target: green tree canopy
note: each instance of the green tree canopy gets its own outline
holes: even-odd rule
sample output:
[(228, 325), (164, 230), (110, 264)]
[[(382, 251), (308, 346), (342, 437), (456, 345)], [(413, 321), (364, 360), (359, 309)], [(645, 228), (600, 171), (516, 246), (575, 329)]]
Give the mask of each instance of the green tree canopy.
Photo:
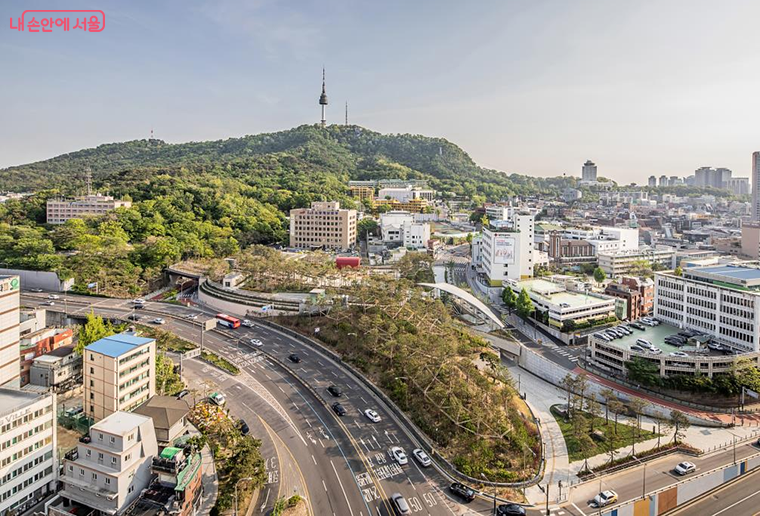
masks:
[(524, 318), (528, 318), (532, 314), (535, 309), (533, 304), (526, 289), (523, 288), (518, 297), (516, 303), (516, 309), (519, 315)]

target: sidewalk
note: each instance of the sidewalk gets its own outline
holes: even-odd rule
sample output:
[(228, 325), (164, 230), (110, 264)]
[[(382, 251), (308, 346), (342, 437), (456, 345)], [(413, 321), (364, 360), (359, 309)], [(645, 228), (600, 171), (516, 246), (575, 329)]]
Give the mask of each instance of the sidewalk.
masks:
[[(217, 500), (218, 489), (216, 469), (213, 456), (208, 444), (201, 450), (202, 460), (202, 474), (203, 498), (196, 516), (205, 516), (209, 515)], [(193, 427), (191, 433), (199, 436), (199, 432)]]
[[(559, 389), (515, 365), (508, 365), (507, 367), (521, 391), (527, 393), (526, 402), (540, 422), (546, 465), (545, 473), (542, 485), (550, 485), (550, 502), (556, 502), (556, 496), (558, 492), (557, 485), (560, 480), (564, 485), (568, 485), (570, 476), (568, 454), (563, 436), (559, 426), (549, 410), (552, 405), (564, 402), (563, 392)], [(525, 495), (529, 502), (535, 504), (545, 503), (546, 494), (536, 486), (531, 486), (525, 490)]]

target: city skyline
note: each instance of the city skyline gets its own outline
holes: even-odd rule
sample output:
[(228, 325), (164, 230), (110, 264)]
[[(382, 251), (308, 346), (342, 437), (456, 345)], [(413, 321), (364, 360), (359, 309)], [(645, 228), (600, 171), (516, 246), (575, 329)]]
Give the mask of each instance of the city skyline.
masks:
[[(760, 147), (753, 134), (750, 113), (760, 107), (754, 92), (760, 83), (758, 42), (747, 38), (760, 6), (735, 4), (732, 10), (720, 9), (707, 2), (649, 2), (613, 7), (590, 1), (566, 5), (552, 1), (524, 5), (486, 1), (477, 12), (449, 1), (432, 10), (423, 5), (405, 6), (400, 19), (397, 2), (380, 5), (341, 2), (253, 3), (231, 0), (217, 4), (169, 2), (158, 7), (140, 1), (127, 5), (104, 1), (102, 7), (108, 19), (104, 32), (36, 34), (0, 30), (1, 65), (14, 74), (6, 86), (8, 124), (0, 128), (0, 167), (23, 164), (106, 143), (147, 138), (153, 129), (156, 137), (171, 143), (223, 139), (320, 123), (318, 96), (323, 65), (327, 70), (329, 95), (335, 106), (351, 103), (351, 122), (384, 133), (407, 133), (443, 137), (462, 147), (481, 167), (534, 176), (580, 176), (581, 163), (590, 158), (599, 166), (599, 176), (644, 185), (649, 175), (685, 176), (706, 165), (730, 168), (738, 176), (750, 176), (752, 153)], [(6, 19), (19, 17), (23, 9), (47, 7), (39, 2), (8, 1), (0, 9)], [(328, 113), (327, 123), (344, 123), (339, 107)], [(62, 76), (53, 92), (48, 82)], [(75, 0), (70, 8), (88, 7)]]

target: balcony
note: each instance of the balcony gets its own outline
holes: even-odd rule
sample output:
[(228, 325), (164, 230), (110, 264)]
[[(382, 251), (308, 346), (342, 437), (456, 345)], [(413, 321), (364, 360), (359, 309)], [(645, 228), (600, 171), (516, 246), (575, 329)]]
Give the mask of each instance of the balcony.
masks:
[(75, 448), (71, 450), (70, 450), (63, 455), (66, 460), (75, 461), (78, 459), (78, 450), (79, 449)]
[(87, 435), (80, 437), (79, 440), (80, 443), (87, 444), (91, 443), (91, 437), (88, 435)]
[(167, 459), (159, 457), (153, 457), (152, 468), (155, 472), (162, 472), (176, 475), (186, 467), (187, 463), (187, 458), (183, 456), (180, 460), (172, 459)]

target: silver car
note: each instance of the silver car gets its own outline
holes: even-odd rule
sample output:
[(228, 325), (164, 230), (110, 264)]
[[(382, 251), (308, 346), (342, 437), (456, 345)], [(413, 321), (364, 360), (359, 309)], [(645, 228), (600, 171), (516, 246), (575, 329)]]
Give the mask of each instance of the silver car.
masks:
[(406, 515), (411, 514), (411, 510), (409, 505), (405, 499), (404, 496), (399, 493), (394, 493), (391, 497), (391, 501), (393, 506), (395, 510), (398, 515)]

